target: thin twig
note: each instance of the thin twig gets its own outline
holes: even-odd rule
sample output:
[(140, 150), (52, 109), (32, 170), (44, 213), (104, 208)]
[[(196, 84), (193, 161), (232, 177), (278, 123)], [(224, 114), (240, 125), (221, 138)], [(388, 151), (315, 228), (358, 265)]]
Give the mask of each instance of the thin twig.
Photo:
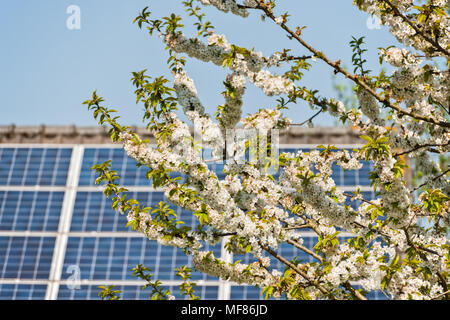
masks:
[(388, 0), (381, 0), (384, 2), (393, 10), (395, 14), (402, 18), (410, 27), (414, 29), (415, 32), (421, 36), (428, 42), (434, 46), (437, 50), (446, 55), (450, 58), (450, 52), (449, 52), (443, 48), (442, 47), (438, 42), (424, 34), (418, 27), (395, 6)]
[[(430, 250), (429, 249), (421, 247), (416, 246), (412, 241), (406, 228), (402, 228), (405, 234), (408, 245), (416, 251), (417, 253), (421, 258), (423, 260), (427, 262), (428, 260), (427, 256), (422, 252), (417, 249), (420, 249), (426, 251)], [(446, 292), (447, 290), (447, 284), (446, 280), (442, 274), (438, 271), (436, 271), (436, 274), (439, 279), (439, 281), (444, 289)], [(447, 293), (446, 295), (446, 299), (450, 299), (449, 295)]]
[(412, 192), (409, 193), (412, 193), (416, 191), (422, 187), (426, 185), (431, 182), (436, 180), (447, 174), (449, 171), (450, 173), (450, 168), (448, 168), (448, 169), (439, 175), (423, 183), (417, 187), (410, 191)]
[(295, 124), (291, 124), (291, 126), (303, 126), (305, 124), (310, 122), (322, 112), (324, 111), (324, 110), (323, 106), (320, 110), (308, 119), (302, 122), (303, 123)]
[(295, 241), (291, 240), (286, 240), (286, 242), (310, 255), (316, 259), (321, 262), (323, 261), (322, 257), (321, 257), (317, 254), (311, 250), (306, 247), (302, 245), (301, 245)]
[[(380, 206), (368, 200), (362, 198), (362, 197), (360, 198), (356, 198), (359, 200), (374, 206), (378, 208), (380, 208)], [(355, 196), (356, 195), (349, 194), (344, 192), (343, 195), (347, 197), (354, 198)]]
[(432, 300), (436, 300), (440, 298), (449, 294), (450, 292), (450, 290), (447, 291), (442, 293), (430, 299)]
[(395, 157), (404, 155), (418, 150), (422, 148), (435, 147), (439, 147), (446, 146), (450, 144), (450, 142), (449, 142), (445, 144), (426, 144), (417, 146), (412, 149), (408, 150), (409, 151), (404, 151), (400, 153), (395, 153), (391, 156)]
[(279, 255), (267, 246), (262, 246), (263, 249), (275, 258), (290, 268), (297, 273), (302, 277), (309, 283), (315, 287), (323, 294), (327, 296), (333, 300), (339, 300), (334, 295), (321, 285), (315, 281), (310, 280), (307, 274), (292, 263), (283, 257)]
[[(305, 41), (295, 32), (288, 27), (287, 27), (285, 23), (281, 23), (281, 27), (293, 38), (297, 40), (300, 44), (310, 51), (316, 57), (320, 59), (335, 69), (335, 72), (343, 74), (347, 78), (351, 80), (365, 89), (370, 94), (383, 104), (388, 107), (404, 115), (436, 125), (447, 128), (450, 128), (450, 122), (448, 122), (437, 120), (431, 117), (423, 116), (406, 110), (397, 105), (391, 103), (388, 97), (383, 97), (376, 93), (377, 92), (357, 75), (349, 74), (344, 68), (340, 66), (341, 61), (333, 62), (323, 53), (315, 49)], [(275, 22), (275, 17), (271, 11), (265, 6), (258, 5), (255, 9), (260, 9), (271, 19)]]

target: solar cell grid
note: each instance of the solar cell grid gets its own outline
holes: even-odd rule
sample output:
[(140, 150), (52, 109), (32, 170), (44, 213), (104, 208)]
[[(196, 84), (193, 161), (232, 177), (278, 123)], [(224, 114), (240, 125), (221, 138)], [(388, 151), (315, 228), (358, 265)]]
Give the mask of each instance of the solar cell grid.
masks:
[(120, 182), (121, 185), (132, 186), (151, 186), (151, 184), (145, 175), (148, 170), (148, 168), (144, 166), (140, 167), (141, 168), (136, 167), (136, 162), (125, 153), (123, 149), (117, 148), (85, 148), (84, 153), (79, 182), (79, 186), (90, 186), (95, 185), (95, 179), (97, 178), (97, 174), (90, 168), (96, 164), (112, 160), (111, 164), (113, 169), (118, 171), (118, 175), (121, 177)]
[[(274, 250), (276, 252), (284, 258), (290, 260), (296, 257), (298, 262), (311, 262), (316, 261), (312, 256), (302, 251), (287, 243), (282, 243), (284, 244), (279, 245), (278, 249)], [(270, 258), (271, 264), (268, 269), (271, 270), (276, 269), (283, 272), (285, 265), (275, 258), (266, 252), (262, 255)], [(249, 264), (258, 260), (251, 255), (238, 255), (236, 254), (232, 256), (234, 262), (241, 260), (241, 263), (245, 264)], [(302, 238), (303, 240), (303, 245), (311, 250), (317, 242), (317, 237), (313, 236), (306, 236)]]
[(52, 260), (55, 238), (51, 237), (0, 237), (0, 279), (48, 279)]
[[(100, 192), (77, 192), (73, 213), (71, 227), (71, 232), (90, 232), (94, 231), (101, 232), (110, 232), (114, 231), (121, 232), (135, 232), (130, 228), (126, 228), (127, 220), (126, 216), (115, 211), (111, 206), (112, 202), (108, 199)], [(198, 223), (197, 218), (189, 211), (176, 206), (168, 202), (163, 192), (157, 191), (151, 192), (128, 192), (128, 198), (133, 198), (139, 201), (142, 206), (155, 208), (160, 201), (167, 203), (175, 212), (180, 220), (184, 222), (186, 226), (190, 226), (194, 228)]]
[(358, 170), (358, 185), (365, 186), (370, 186), (369, 173), (369, 172), (373, 170), (373, 164), (369, 162), (363, 161), (361, 161), (362, 165), (362, 168)]
[[(67, 270), (70, 265), (74, 265), (79, 267), (81, 272), (80, 275), (82, 279), (91, 280), (137, 280), (132, 275), (131, 270), (138, 264), (142, 264), (152, 270), (155, 279), (166, 280), (180, 280), (175, 276), (174, 268), (187, 264), (192, 266), (191, 259), (184, 254), (181, 249), (170, 247), (162, 246), (155, 242), (142, 237), (126, 238), (109, 238), (79, 237), (70, 237), (67, 246), (63, 270)], [(194, 271), (192, 278), (196, 280), (215, 280), (214, 278)], [(216, 256), (220, 256), (220, 246), (211, 247), (207, 246), (205, 250), (213, 250)], [(71, 275), (64, 275), (68, 277)]]
[[(130, 228), (125, 228), (127, 218), (111, 209), (111, 201), (100, 192), (92, 191), (97, 174), (90, 168), (95, 164), (112, 159), (112, 166), (121, 177), (120, 184), (127, 187), (140, 187), (139, 191), (128, 191), (129, 196), (138, 200), (142, 205), (155, 207), (159, 201), (168, 202), (163, 192), (151, 189), (151, 182), (145, 179), (146, 167), (136, 168), (136, 162), (127, 156), (123, 149), (112, 147), (82, 147), (82, 158), (73, 208), (69, 208), (70, 232), (77, 232), (76, 236), (69, 233), (63, 261), (61, 280), (69, 280), (71, 276), (70, 266), (79, 266), (81, 279), (87, 281), (138, 281), (132, 275), (131, 269), (141, 263), (153, 270), (154, 278), (164, 281), (180, 281), (175, 275), (174, 268), (186, 265), (192, 266), (191, 258), (186, 256), (180, 249), (162, 246), (141, 236)], [(23, 236), (23, 231), (38, 232), (57, 232), (65, 195), (62, 188), (52, 188), (66, 185), (73, 148), (57, 148), (39, 147), (21, 148), (0, 148), (0, 186), (7, 188), (0, 191), (0, 231), (18, 232), (17, 236), (0, 236), (0, 279), (45, 280), (49, 278), (56, 237), (43, 237), (32, 233), (28, 236)], [(44, 299), (47, 285), (23, 283), (13, 284), (0, 283), (0, 299)], [(344, 171), (334, 164), (333, 178), (338, 186), (368, 185), (367, 179), (371, 166), (365, 162), (362, 171)], [(57, 296), (60, 299), (99, 299), (97, 285), (84, 285), (78, 290), (72, 290), (61, 282)], [(232, 286), (230, 299), (261, 299), (259, 288), (242, 286)], [(290, 260), (295, 256), (304, 261), (314, 261), (311, 256), (284, 243), (277, 251)], [(124, 291), (123, 299), (148, 299), (148, 293), (142, 292), (140, 286), (127, 285), (117, 287)], [(193, 213), (168, 203), (187, 226), (195, 227), (199, 222)], [(218, 299), (219, 286), (211, 285), (198, 287), (202, 299)], [(219, 179), (224, 179), (223, 168), (225, 163), (208, 163), (209, 168), (217, 173)], [(193, 281), (216, 281), (218, 279), (193, 271)], [(304, 245), (311, 249), (317, 241), (317, 237), (304, 237)], [(48, 186), (45, 191), (19, 190), (23, 186)], [(205, 250), (213, 250), (216, 257), (221, 257), (220, 244), (214, 247), (206, 246)], [(285, 266), (272, 257), (272, 266), (282, 271)], [(241, 260), (245, 263), (253, 262), (251, 258), (235, 255), (232, 260)], [(363, 192), (364, 199), (374, 198), (373, 192)], [(282, 148), (280, 152), (297, 152), (297, 148)], [(355, 201), (348, 204), (356, 208), (359, 202)], [(184, 176), (172, 172), (171, 176)], [(311, 150), (304, 147), (303, 152)]]
[(0, 191), (0, 230), (17, 231), (57, 231), (61, 210), (64, 194), (63, 192), (39, 192), (17, 191)]
[(71, 148), (0, 148), (0, 185), (15, 186), (27, 186), (42, 185), (47, 186), (52, 185), (61, 186), (65, 185), (71, 156)]
[(32, 284), (0, 284), (0, 300), (41, 300), (45, 299), (46, 292), (47, 288), (47, 285), (38, 284), (40, 285)]
[(253, 286), (232, 286), (231, 289), (230, 296), (230, 300), (264, 300), (265, 298), (262, 294), (262, 290), (261, 288), (257, 288)]

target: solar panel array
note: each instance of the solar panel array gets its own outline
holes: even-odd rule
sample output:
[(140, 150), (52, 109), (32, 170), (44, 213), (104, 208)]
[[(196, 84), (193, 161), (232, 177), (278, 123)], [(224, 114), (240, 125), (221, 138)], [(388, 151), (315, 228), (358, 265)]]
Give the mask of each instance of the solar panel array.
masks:
[[(151, 206), (165, 200), (163, 192), (153, 189), (145, 176), (146, 168), (136, 168), (135, 162), (116, 146), (62, 145), (0, 145), (0, 299), (99, 299), (100, 285), (116, 285), (123, 299), (148, 299), (149, 291), (141, 290), (143, 282), (133, 277), (131, 269), (140, 263), (153, 270), (154, 279), (159, 279), (180, 299), (178, 286), (182, 281), (175, 276), (174, 268), (184, 265), (192, 265), (192, 260), (179, 249), (162, 246), (125, 227), (127, 219), (111, 209), (111, 203), (95, 184), (96, 174), (90, 169), (92, 165), (112, 159), (112, 166), (121, 177), (120, 183), (130, 189), (130, 196)], [(203, 299), (262, 299), (261, 290), (253, 287), (233, 285), (194, 271), (193, 278), (197, 284), (196, 294)], [(333, 177), (337, 185), (351, 191), (358, 184), (369, 198), (373, 196), (368, 185), (368, 174), (371, 169), (369, 164), (365, 164), (362, 170), (344, 172), (337, 167)], [(311, 257), (290, 246), (282, 246), (280, 250), (287, 259), (297, 256), (301, 260), (310, 261)], [(198, 223), (190, 211), (172, 206), (179, 217), (190, 227)], [(226, 254), (220, 244), (213, 247), (207, 245), (206, 250), (213, 250), (216, 257)], [(305, 245), (311, 248), (316, 239), (311, 235), (305, 235)], [(222, 176), (223, 164), (211, 164), (211, 168)], [(248, 261), (248, 257), (235, 256), (230, 258)], [(279, 150), (293, 152), (295, 148)], [(284, 269), (274, 261), (274, 267)]]

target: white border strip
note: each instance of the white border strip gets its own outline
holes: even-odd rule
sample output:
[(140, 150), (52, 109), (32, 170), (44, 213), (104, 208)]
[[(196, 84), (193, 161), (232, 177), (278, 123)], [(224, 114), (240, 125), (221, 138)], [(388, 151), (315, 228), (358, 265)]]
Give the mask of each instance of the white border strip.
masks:
[[(218, 300), (230, 300), (231, 290), (231, 284), (229, 281), (221, 280), (220, 281), (218, 296)], [(227, 236), (222, 239), (221, 246), (221, 259), (226, 262), (229, 263), (233, 263), (233, 255), (228, 252), (225, 247), (226, 242), (231, 238)]]
[(57, 298), (64, 260), (71, 223), (72, 215), (77, 191), (77, 187), (81, 168), (84, 148), (81, 144), (72, 148), (72, 152), (69, 169), (66, 186), (66, 190), (63, 201), (58, 229), (58, 235), (56, 238), (54, 251), (50, 273), (49, 277), (50, 283), (47, 289), (46, 300), (56, 300)]

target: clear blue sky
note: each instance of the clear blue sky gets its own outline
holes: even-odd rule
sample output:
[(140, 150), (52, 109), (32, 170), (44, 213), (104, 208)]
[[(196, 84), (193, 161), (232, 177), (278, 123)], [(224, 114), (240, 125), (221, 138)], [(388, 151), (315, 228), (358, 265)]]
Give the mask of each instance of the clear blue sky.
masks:
[[(95, 90), (106, 99), (105, 105), (118, 109), (124, 125), (141, 125), (142, 107), (135, 104), (134, 90), (130, 82), (131, 72), (147, 68), (152, 76), (166, 75), (171, 79), (166, 63), (167, 54), (161, 41), (155, 36), (151, 38), (132, 21), (143, 7), (150, 6), (154, 19), (173, 12), (186, 16), (180, 0), (70, 0), (16, 0), (0, 2), (0, 125), (12, 124), (21, 125), (97, 125), (89, 111), (81, 104)], [(278, 14), (288, 11), (291, 15), (291, 25), (307, 25), (303, 37), (318, 49), (322, 50), (332, 59), (341, 59), (346, 66), (351, 66), (351, 50), (348, 44), (352, 36), (366, 36), (368, 66), (373, 70), (379, 70), (377, 47), (395, 44), (395, 40), (384, 27), (380, 29), (369, 29), (366, 24), (368, 16), (353, 6), (351, 0), (325, 0), (317, 1), (295, 0), (279, 0)], [(219, 12), (213, 8), (205, 8), (206, 16), (216, 27), (216, 32), (226, 34), (229, 42), (259, 50), (268, 55), (285, 47), (294, 48), (293, 53), (300, 55), (309, 53), (292, 41), (289, 41), (277, 25), (271, 22), (262, 22), (259, 14), (253, 14), (246, 19)], [(213, 113), (217, 105), (222, 104), (223, 80), (227, 72), (213, 65), (189, 60), (187, 70), (196, 83), (200, 97), (209, 112)], [(304, 79), (304, 84), (319, 90), (322, 95), (329, 97), (334, 95), (331, 78), (332, 69), (317, 62)], [(275, 98), (267, 98), (256, 88), (249, 84), (244, 101), (244, 113), (253, 112), (259, 108), (275, 107)], [(70, 30), (65, 26), (69, 15), (65, 12), (69, 5), (78, 5), (81, 10), (81, 30)], [(305, 120), (312, 112), (307, 105), (300, 103), (287, 113), (296, 121)], [(333, 121), (328, 116), (321, 116), (314, 122), (318, 125), (332, 125)], [(185, 25), (190, 25), (190, 20), (184, 20)]]

